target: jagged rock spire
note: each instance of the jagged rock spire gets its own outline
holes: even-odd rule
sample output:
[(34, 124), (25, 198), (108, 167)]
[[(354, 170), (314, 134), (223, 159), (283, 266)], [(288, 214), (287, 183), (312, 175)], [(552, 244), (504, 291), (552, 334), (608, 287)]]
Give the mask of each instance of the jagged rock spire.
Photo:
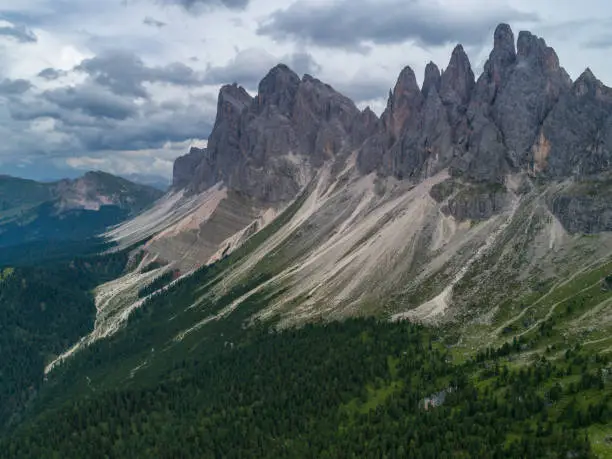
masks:
[(473, 88), (475, 83), (474, 76), (469, 59), (463, 48), (459, 43), (453, 50), (449, 64), (442, 74), (441, 79), (440, 95), (445, 103), (454, 104), (466, 104), (469, 100)]
[(506, 70), (513, 65), (516, 60), (516, 54), (514, 36), (513, 32), (508, 24), (502, 23), (497, 26), (494, 33), (494, 47), (489, 57), (489, 68), (488, 70), (492, 79), (497, 83), (499, 83)]
[(441, 74), (439, 69), (436, 64), (430, 61), (426, 66), (425, 70), (423, 83), (422, 90), (423, 97), (426, 98), (431, 88), (435, 88), (438, 93), (440, 90), (441, 78)]
[(411, 67), (406, 66), (401, 72), (394, 88), (390, 95), (385, 112), (382, 117), (383, 123), (392, 143), (399, 138), (401, 132), (409, 124), (417, 119), (419, 111), (423, 103), (423, 97), (416, 80), (415, 74)]

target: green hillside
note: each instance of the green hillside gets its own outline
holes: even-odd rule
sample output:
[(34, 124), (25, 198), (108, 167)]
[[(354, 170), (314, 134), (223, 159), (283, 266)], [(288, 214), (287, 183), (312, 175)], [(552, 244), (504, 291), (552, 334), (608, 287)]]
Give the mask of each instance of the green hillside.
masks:
[(32, 209), (53, 198), (53, 184), (36, 182), (36, 181), (12, 177), (4, 175), (0, 175), (0, 225), (13, 219), (26, 218)]
[(278, 230), (296, 208), (292, 208), (236, 253), (151, 297), (115, 335), (86, 347), (54, 371), (28, 410), (26, 420), (8, 430), (0, 447), (14, 457), (186, 457), (348, 457), (466, 457), (501, 458), (530, 457), (612, 457), (612, 389), (610, 355), (588, 346), (564, 341), (535, 341), (531, 335), (508, 335), (495, 345), (468, 346), (457, 339), (458, 329), (426, 328), (408, 323), (353, 318), (342, 322), (321, 322), (294, 329), (277, 329), (277, 319), (253, 321), (253, 315), (267, 306), (279, 292), (264, 288), (234, 308), (234, 301), (271, 276), (265, 270), (244, 283), (217, 294), (227, 272)]

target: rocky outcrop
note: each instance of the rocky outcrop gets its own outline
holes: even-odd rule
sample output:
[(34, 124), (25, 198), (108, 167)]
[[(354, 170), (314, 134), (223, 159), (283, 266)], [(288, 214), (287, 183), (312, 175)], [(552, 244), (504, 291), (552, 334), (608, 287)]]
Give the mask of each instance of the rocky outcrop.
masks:
[[(462, 45), (455, 46), (448, 64), (442, 71), (432, 62), (427, 64), (421, 89), (412, 68), (404, 67), (389, 95), (386, 107), (379, 119), (370, 109), (359, 111), (350, 100), (310, 75), (300, 78), (285, 65), (277, 65), (263, 78), (254, 99), (237, 85), (225, 86), (220, 91), (217, 119), (206, 150), (193, 150), (175, 164), (174, 187), (199, 192), (221, 181), (231, 189), (263, 202), (287, 202), (293, 199), (324, 163), (335, 162), (337, 167), (352, 152), (357, 152), (357, 169), (363, 174), (374, 173), (416, 183), (448, 168), (452, 177), (460, 183), (471, 184), (471, 190), (504, 190), (508, 174), (524, 171), (548, 181), (578, 180), (606, 172), (612, 162), (612, 90), (606, 87), (587, 70), (573, 85), (554, 51), (543, 39), (525, 31), (520, 32), (515, 43), (514, 33), (507, 24), (499, 24), (494, 33), (492, 50), (477, 81)], [(447, 203), (448, 211), (458, 219), (483, 219), (502, 210), (506, 204), (506, 191), (487, 192), (460, 193)], [(577, 207), (589, 209), (584, 216), (587, 226), (578, 218), (573, 224), (586, 231), (608, 227), (593, 220), (600, 207), (582, 196), (554, 200), (555, 210), (573, 216)]]
[(587, 69), (576, 81), (570, 90), (562, 96), (544, 122), (537, 139), (532, 148), (531, 165), (533, 173), (557, 179), (572, 176), (585, 176), (609, 171), (612, 164), (612, 89), (605, 86)]
[(520, 32), (515, 51), (513, 32), (507, 24), (500, 24), (494, 33), (494, 47), (472, 94), (468, 114), (470, 129), (469, 148), (465, 155), (456, 161), (454, 169), (471, 180), (489, 182), (501, 182), (509, 171), (527, 167), (532, 146), (537, 139), (540, 126), (559, 98), (568, 91), (571, 82), (565, 70), (560, 66), (556, 53), (541, 39), (528, 32)]
[(217, 114), (214, 126), (208, 141), (208, 145), (204, 154), (200, 155), (200, 160), (187, 187), (191, 191), (200, 192), (212, 186), (219, 181), (230, 181), (230, 175), (240, 163), (241, 155), (240, 137), (243, 113), (250, 107), (253, 101), (245, 89), (234, 84), (224, 86), (220, 89), (217, 107)]
[(469, 59), (462, 46), (458, 44), (452, 52), (450, 61), (447, 67), (443, 72), (441, 77), (440, 92), (440, 96), (447, 110), (450, 124), (458, 132), (458, 136), (462, 136), (465, 127), (460, 125), (465, 124), (467, 107), (475, 84), (474, 76)]
[(195, 178), (195, 173), (196, 169), (207, 153), (206, 149), (203, 149), (192, 147), (189, 152), (189, 153), (176, 159), (173, 166), (173, 178), (172, 187), (175, 189), (182, 189), (187, 187)]
[(424, 96), (426, 99), (431, 89), (435, 89), (438, 93), (440, 91), (441, 79), (441, 74), (439, 69), (437, 65), (431, 61), (426, 65), (422, 89), (423, 98)]
[(493, 105), (493, 117), (503, 133), (505, 146), (508, 150), (508, 158), (513, 168), (525, 166), (525, 160), (530, 148), (534, 144), (539, 127), (561, 95), (569, 89), (571, 81), (564, 69), (560, 67), (558, 58), (554, 50), (546, 45), (544, 40), (535, 36), (528, 32), (520, 32), (517, 42), (517, 57), (508, 75), (507, 79)]
[(509, 199), (506, 190), (503, 186), (495, 184), (480, 184), (466, 187), (454, 196), (450, 198), (447, 205), (442, 208), (443, 212), (450, 214), (458, 221), (469, 220), (486, 220), (503, 211), (508, 207)]
[[(393, 91), (390, 93), (386, 109), (382, 115), (379, 131), (366, 141), (359, 153), (358, 164), (361, 171), (365, 173), (377, 170), (384, 175), (391, 175), (401, 179), (410, 179), (415, 181), (434, 174), (448, 165), (455, 154), (454, 134), (460, 124), (470, 89), (470, 74), (473, 85), (473, 75), (469, 69), (469, 62), (461, 47), (457, 47), (447, 70), (441, 76), (436, 65), (432, 63), (428, 64), (425, 71), (423, 91), (419, 90), (414, 72), (410, 67), (406, 67), (401, 73)], [(451, 126), (454, 121), (455, 127)]]
[(415, 129), (419, 119), (420, 112), (423, 102), (423, 96), (418, 86), (414, 72), (408, 65), (402, 71), (399, 76), (393, 91), (390, 93), (386, 109), (382, 115), (381, 119), (383, 128), (388, 138), (388, 145), (394, 144), (401, 136), (403, 132)]
[(612, 178), (596, 176), (570, 185), (551, 195), (548, 199), (548, 205), (551, 211), (559, 220), (569, 233), (594, 234), (606, 231), (612, 231)]
[(441, 210), (448, 215), (452, 215), (457, 221), (473, 220), (477, 221), (486, 220), (506, 209), (509, 203), (509, 195), (506, 188), (502, 185), (493, 183), (485, 183), (475, 184), (454, 179), (448, 179), (432, 187), (430, 194), (434, 199), (442, 205)]
[[(217, 117), (205, 151), (193, 150), (186, 156), (176, 161), (174, 182), (176, 188), (186, 187), (190, 192), (200, 192), (219, 182), (256, 200), (272, 203), (288, 202), (293, 199), (324, 163), (350, 150), (351, 145), (362, 142), (377, 126), (378, 120), (371, 110), (359, 111), (352, 101), (325, 84), (309, 75), (300, 78), (286, 66), (281, 64), (272, 69), (260, 83), (257, 96), (253, 99), (242, 87), (231, 85), (222, 87), (219, 94)], [(196, 162), (194, 173), (190, 172)]]

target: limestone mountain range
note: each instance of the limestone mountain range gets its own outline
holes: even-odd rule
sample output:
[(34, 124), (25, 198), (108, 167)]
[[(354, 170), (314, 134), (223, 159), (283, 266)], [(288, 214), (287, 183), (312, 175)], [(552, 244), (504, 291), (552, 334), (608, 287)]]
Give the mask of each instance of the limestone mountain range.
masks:
[[(136, 295), (141, 287), (167, 270), (179, 270), (183, 277), (242, 248), (240, 258), (220, 273), (221, 279), (185, 310), (201, 310), (202, 319), (173, 337), (178, 340), (232, 313), (251, 297), (267, 299), (257, 318), (276, 318), (281, 325), (370, 314), (457, 327), (464, 340), (478, 345), (503, 339), (508, 330), (525, 335), (554, 315), (560, 300), (553, 292), (594, 273), (610, 274), (612, 255), (612, 91), (587, 70), (573, 82), (550, 46), (530, 32), (519, 32), (517, 39), (508, 25), (502, 23), (495, 29), (492, 52), (477, 80), (462, 45), (457, 45), (443, 71), (435, 63), (428, 63), (421, 88), (409, 66), (401, 72), (380, 118), (369, 109), (361, 110), (349, 99), (309, 74), (301, 77), (281, 63), (262, 79), (255, 98), (235, 83), (221, 87), (215, 125), (205, 149), (194, 148), (175, 162), (172, 189), (150, 209), (105, 234), (120, 249), (147, 240), (137, 252), (140, 261), (131, 273), (98, 289), (98, 317), (95, 330), (76, 347), (113, 333), (144, 300)], [(612, 306), (607, 295), (582, 314), (568, 320), (566, 333), (597, 338), (612, 324)], [(216, 314), (207, 314), (207, 305), (231, 288), (245, 288), (245, 292)], [(142, 269), (154, 261), (160, 264), (154, 271)]]

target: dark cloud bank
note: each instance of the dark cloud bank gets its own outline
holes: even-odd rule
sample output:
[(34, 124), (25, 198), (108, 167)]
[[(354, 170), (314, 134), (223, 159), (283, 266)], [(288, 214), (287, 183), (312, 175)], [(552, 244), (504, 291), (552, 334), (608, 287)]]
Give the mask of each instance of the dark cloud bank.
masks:
[(532, 14), (520, 12), (511, 8), (494, 5), (482, 11), (466, 11), (462, 14), (444, 9), (430, 1), (382, 0), (341, 0), (330, 5), (320, 3), (316, 4), (300, 1), (275, 12), (260, 25), (258, 33), (280, 41), (307, 42), (321, 47), (340, 48), (351, 51), (367, 52), (369, 42), (380, 45), (400, 43), (411, 40), (425, 46), (437, 46), (460, 42), (466, 45), (481, 44), (487, 37), (492, 26), (500, 22), (517, 21), (536, 21), (538, 18)]

